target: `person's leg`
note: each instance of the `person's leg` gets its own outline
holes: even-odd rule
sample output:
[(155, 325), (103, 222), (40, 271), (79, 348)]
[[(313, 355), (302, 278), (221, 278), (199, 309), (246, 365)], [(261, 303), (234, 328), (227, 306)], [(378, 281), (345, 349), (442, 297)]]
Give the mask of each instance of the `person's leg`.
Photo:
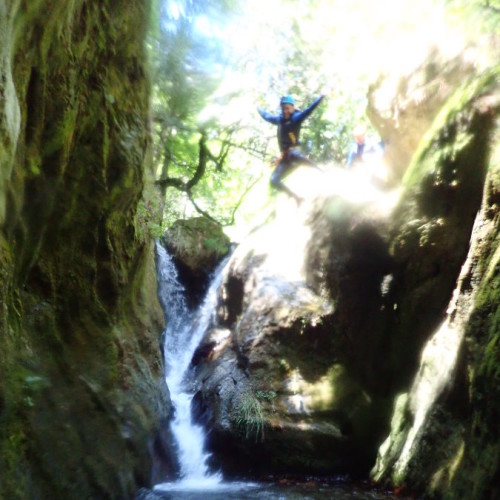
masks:
[(273, 171), (271, 175), (270, 182), (272, 186), (279, 190), (284, 190), (285, 186), (281, 180), (289, 173), (290, 168), (290, 164), (286, 159), (282, 158)]
[(296, 149), (291, 149), (288, 154), (290, 162), (294, 164), (304, 164), (308, 166), (310, 166), (319, 170), (323, 173), (323, 169), (319, 167), (316, 163), (309, 159), (300, 151)]
[(290, 173), (294, 166), (292, 161), (287, 157), (281, 160), (275, 168), (271, 176), (270, 182), (272, 186), (278, 190), (282, 191), (292, 197), (300, 204), (301, 198), (288, 188), (281, 180), (284, 177)]

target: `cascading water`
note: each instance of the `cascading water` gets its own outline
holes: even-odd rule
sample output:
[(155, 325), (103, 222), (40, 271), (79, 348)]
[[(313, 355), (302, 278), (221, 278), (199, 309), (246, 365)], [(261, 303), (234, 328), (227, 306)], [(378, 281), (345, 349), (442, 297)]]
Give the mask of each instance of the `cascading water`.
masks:
[(236, 482), (223, 482), (220, 473), (211, 474), (207, 465), (208, 454), (204, 451), (204, 435), (201, 427), (193, 423), (191, 416), (191, 402), (195, 389), (194, 382), (190, 375), (190, 363), (195, 350), (213, 319), (216, 302), (216, 293), (222, 279), (223, 261), (216, 271), (204, 301), (196, 311), (190, 311), (186, 304), (184, 287), (177, 280), (177, 274), (172, 258), (158, 242), (156, 246), (159, 289), (159, 296), (167, 318), (167, 325), (163, 333), (166, 379), (175, 413), (171, 426), (172, 433), (177, 442), (180, 466), (180, 480), (174, 482), (157, 484), (152, 490), (143, 489), (137, 497), (146, 500), (198, 500), (202, 498), (209, 500), (219, 500), (223, 498), (227, 500), (262, 499), (270, 500), (290, 498), (316, 500), (327, 498), (335, 498), (341, 500), (373, 500), (389, 498), (384, 494), (379, 494), (369, 491), (362, 491), (342, 481), (338, 484), (330, 485), (318, 482), (313, 492), (309, 485), (270, 483)]
[[(194, 313), (188, 309), (185, 298), (185, 290), (178, 281), (177, 274), (172, 258), (158, 242), (156, 246), (158, 263), (159, 287), (159, 296), (167, 318), (167, 325), (163, 333), (164, 343), (164, 355), (166, 371), (166, 379), (175, 413), (170, 429), (178, 444), (181, 482), (172, 483), (175, 487), (198, 488), (205, 488), (218, 484), (221, 480), (220, 474), (210, 474), (206, 463), (209, 456), (204, 450), (204, 438), (203, 429), (191, 421), (191, 402), (194, 391), (189, 375), (190, 363), (194, 352), (213, 317), (216, 300), (216, 291), (220, 284), (224, 262), (220, 264), (216, 271), (204, 301)], [(165, 490), (166, 483), (160, 486)]]

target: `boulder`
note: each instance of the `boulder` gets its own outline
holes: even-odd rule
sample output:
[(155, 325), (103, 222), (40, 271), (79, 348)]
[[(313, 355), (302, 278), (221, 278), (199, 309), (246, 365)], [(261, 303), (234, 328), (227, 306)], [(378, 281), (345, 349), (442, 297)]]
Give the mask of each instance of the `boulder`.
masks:
[(188, 300), (191, 306), (199, 302), (207, 290), (209, 279), (218, 264), (228, 253), (230, 249), (230, 241), (220, 225), (204, 216), (196, 218), (177, 220), (165, 233), (161, 239), (162, 243), (172, 256), (176, 265), (180, 282), (186, 287)]
[[(209, 444), (217, 463), (221, 464), (226, 474), (303, 473), (308, 472), (327, 473), (333, 469), (345, 471), (367, 467), (360, 436), (373, 424), (366, 422), (366, 412), (376, 413), (380, 411), (378, 403), (374, 403), (356, 378), (351, 375), (335, 352), (331, 324), (335, 306), (329, 297), (317, 293), (307, 285), (301, 270), (300, 260), (307, 243), (300, 228), (305, 221), (295, 220), (295, 231), (287, 234), (278, 220), (258, 230), (235, 250), (225, 270), (217, 311), (217, 326), (208, 332), (194, 357), (198, 380), (203, 381), (201, 389), (195, 398), (196, 415), (209, 429)], [(237, 452), (239, 461), (231, 460)]]
[[(195, 398), (195, 413), (208, 429), (209, 445), (215, 460), (228, 475), (296, 472), (329, 474), (334, 472), (367, 473), (383, 434), (391, 405), (386, 393), (369, 378), (379, 361), (372, 354), (377, 341), (367, 342), (370, 330), (364, 330), (369, 317), (381, 304), (380, 285), (392, 266), (388, 251), (388, 212), (375, 216), (377, 201), (371, 201), (367, 205), (352, 203), (340, 195), (320, 195), (307, 206), (297, 209), (290, 200), (282, 200), (274, 219), (256, 230), (236, 249), (225, 269), (223, 283), (219, 291), (216, 322), (208, 332), (193, 359), (201, 387)], [(338, 170), (329, 180), (341, 191), (348, 185), (350, 189), (359, 189), (358, 179)], [(359, 321), (349, 331), (343, 320), (354, 313)], [(235, 452), (241, 459), (237, 462), (228, 460)], [(346, 282), (350, 283), (352, 294), (343, 289)], [(391, 197), (372, 188), (381, 198)]]

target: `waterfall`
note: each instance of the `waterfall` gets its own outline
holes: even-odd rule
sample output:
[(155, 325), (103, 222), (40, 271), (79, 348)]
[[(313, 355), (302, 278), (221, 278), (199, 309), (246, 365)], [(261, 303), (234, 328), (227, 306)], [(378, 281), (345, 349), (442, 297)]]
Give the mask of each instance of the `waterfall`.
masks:
[(231, 499), (294, 498), (306, 500), (312, 498), (337, 498), (341, 500), (367, 499), (378, 500), (386, 500), (390, 497), (370, 492), (361, 495), (359, 486), (352, 487), (343, 479), (330, 485), (319, 481), (313, 487), (313, 492), (309, 481), (303, 485), (277, 482), (265, 482), (259, 483), (234, 481), (224, 482), (220, 473), (211, 474), (207, 465), (209, 454), (204, 451), (204, 433), (202, 427), (193, 423), (191, 416), (191, 401), (196, 389), (195, 383), (190, 371), (190, 362), (195, 351), (214, 318), (218, 289), (222, 280), (222, 271), (227, 261), (222, 262), (215, 272), (205, 299), (197, 310), (190, 312), (185, 299), (185, 290), (179, 282), (172, 258), (158, 242), (156, 246), (159, 295), (167, 320), (163, 334), (164, 342), (165, 375), (174, 409), (174, 416), (171, 424), (171, 432), (177, 443), (180, 472), (180, 480), (155, 485), (152, 492), (142, 488), (137, 498), (152, 500), (157, 499), (182, 500), (203, 498), (218, 499), (222, 498)]
[[(181, 481), (173, 484), (178, 489), (180, 485), (189, 488), (205, 488), (218, 484), (221, 480), (220, 474), (210, 474), (206, 463), (209, 456), (204, 450), (204, 433), (202, 427), (193, 423), (191, 416), (191, 402), (194, 392), (193, 382), (190, 378), (190, 363), (194, 352), (213, 319), (217, 297), (216, 293), (222, 278), (222, 271), (225, 261), (220, 264), (215, 273), (203, 303), (194, 311), (190, 311), (186, 304), (184, 287), (178, 282), (177, 273), (172, 258), (164, 248), (157, 242), (156, 246), (159, 283), (159, 296), (166, 315), (166, 326), (163, 333), (164, 343), (165, 375), (174, 409), (174, 417), (171, 423), (171, 431), (178, 444)], [(167, 485), (163, 484), (162, 489)]]

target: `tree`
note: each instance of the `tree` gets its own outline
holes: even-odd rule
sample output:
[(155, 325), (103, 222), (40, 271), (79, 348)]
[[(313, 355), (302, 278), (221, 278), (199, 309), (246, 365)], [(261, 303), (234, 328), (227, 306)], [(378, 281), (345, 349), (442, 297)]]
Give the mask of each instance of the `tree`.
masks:
[(154, 157), (157, 168), (157, 182), (167, 200), (165, 212), (167, 223), (185, 215), (187, 204), (192, 205), (196, 211), (224, 224), (231, 223), (234, 219), (235, 206), (239, 205), (239, 193), (244, 193), (255, 180), (242, 175), (240, 183), (229, 161), (236, 156), (232, 150), (239, 147), (262, 159), (260, 151), (247, 142), (240, 144), (236, 131), (238, 123), (221, 125), (215, 116), (208, 120), (200, 120), (200, 114), (219, 85), (228, 60), (226, 48), (221, 40), (199, 28), (206, 16), (223, 24), (232, 13), (232, 2), (222, 0), (203, 3), (189, 1), (181, 2), (167, 2), (161, 16), (154, 18), (149, 43), (153, 68)]
[[(277, 152), (274, 130), (264, 124), (256, 111), (257, 105), (277, 113), (280, 95), (292, 93), (301, 107), (306, 106), (321, 92), (327, 91), (328, 98), (304, 125), (301, 138), (306, 154), (320, 163), (344, 165), (354, 126), (359, 122), (365, 122), (366, 90), (379, 71), (392, 71), (407, 55), (404, 49), (395, 59), (396, 49), (406, 47), (408, 35), (422, 32), (435, 12), (430, 6), (447, 4), (449, 12), (459, 12), (462, 18), (470, 11), (465, 0), (423, 0), (422, 4), (404, 0), (396, 4), (388, 0), (354, 0), (347, 2), (340, 0), (257, 0), (252, 2), (215, 0), (204, 2), (169, 0), (154, 21), (149, 42), (153, 69), (154, 94), (153, 101), (156, 176), (165, 198), (165, 219), (167, 224), (180, 217), (190, 216), (195, 211), (207, 214), (222, 224), (232, 224), (237, 210), (245, 216), (259, 209), (241, 201), (257, 190), (265, 194), (269, 172), (266, 167)], [(489, 10), (495, 19), (498, 1), (474, 0), (474, 10)], [(426, 45), (420, 36), (416, 37), (423, 49)]]

